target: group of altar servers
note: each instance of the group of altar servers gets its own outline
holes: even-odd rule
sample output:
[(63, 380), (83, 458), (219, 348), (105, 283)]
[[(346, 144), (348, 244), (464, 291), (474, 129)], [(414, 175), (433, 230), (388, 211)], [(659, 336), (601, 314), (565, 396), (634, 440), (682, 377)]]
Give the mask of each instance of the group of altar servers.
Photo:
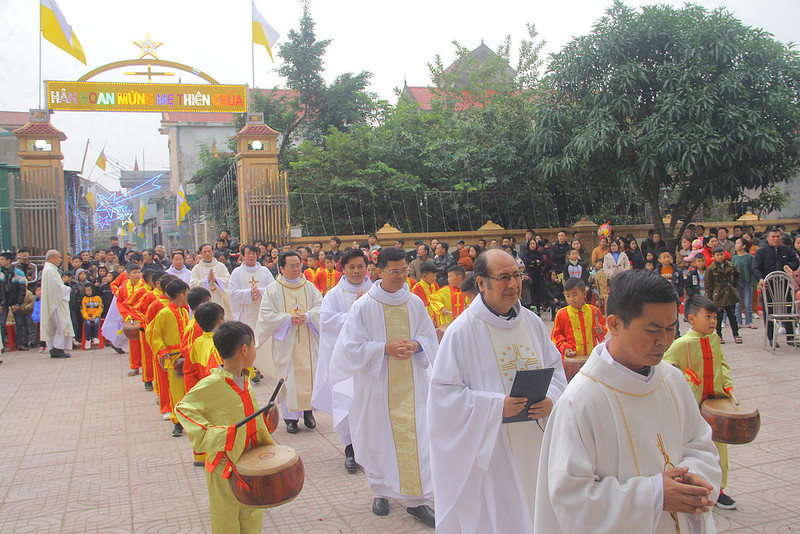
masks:
[[(246, 246), (243, 264), (231, 273), (215, 260), (209, 244), (200, 249), (203, 260), (190, 273), (188, 285), (208, 289), (212, 300), (224, 308), (225, 318), (243, 321), (255, 330), (258, 370), (287, 380), (280, 396), (282, 416), (290, 433), (299, 432), (298, 421), (314, 429), (313, 409), (330, 413), (345, 450), (345, 468), (351, 473), (362, 467), (374, 495), (372, 511), (379, 516), (390, 513), (389, 499), (400, 502), (412, 516), (443, 533), (514, 532), (716, 532), (710, 510), (720, 490), (721, 472), (711, 434), (681, 373), (660, 359), (676, 334), (678, 298), (668, 281), (647, 271), (628, 271), (617, 276), (607, 304), (610, 340), (595, 347), (586, 365), (567, 388), (559, 351), (553, 346), (548, 328), (536, 314), (520, 306), (521, 275), (513, 257), (500, 249), (488, 250), (474, 262), (478, 296), (452, 321), (439, 344), (429, 308), (409, 289), (406, 257), (401, 249), (384, 247), (377, 257), (378, 280), (373, 284), (366, 275), (367, 259), (359, 249), (346, 252), (341, 259), (342, 278), (325, 296), (302, 274), (301, 256), (292, 250), (280, 253), (278, 278), (256, 262), (257, 250)], [(554, 368), (546, 399), (530, 406), (527, 423), (502, 423), (523, 410), (527, 400), (508, 396), (517, 370)]]

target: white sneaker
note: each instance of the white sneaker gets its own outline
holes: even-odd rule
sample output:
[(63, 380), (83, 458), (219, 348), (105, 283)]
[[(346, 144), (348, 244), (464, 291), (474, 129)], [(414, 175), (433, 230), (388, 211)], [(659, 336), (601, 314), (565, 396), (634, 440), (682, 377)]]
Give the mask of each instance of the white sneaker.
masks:
[(162, 419), (165, 420), (170, 420), (172, 414), (171, 412), (167, 412), (167, 413), (162, 414)]
[(99, 345), (100, 343), (98, 338), (93, 338), (92, 341), (93, 344)]

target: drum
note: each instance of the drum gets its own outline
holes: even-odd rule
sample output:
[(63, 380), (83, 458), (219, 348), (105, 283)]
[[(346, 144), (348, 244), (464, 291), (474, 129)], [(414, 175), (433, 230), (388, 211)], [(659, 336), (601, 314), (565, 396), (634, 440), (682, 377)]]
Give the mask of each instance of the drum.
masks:
[(250, 489), (246, 491), (238, 485), (238, 479), (234, 474), (230, 478), (231, 487), (236, 498), (244, 505), (256, 508), (271, 508), (290, 502), (299, 494), (302, 489), (304, 481), (304, 467), (301, 459), (294, 449), (285, 445), (277, 445), (257, 446), (242, 454), (235, 466), (242, 480), (248, 484)]
[(122, 327), (123, 333), (129, 340), (139, 340), (139, 332), (140, 322), (133, 320), (130, 321), (126, 321), (122, 323)]
[(581, 368), (586, 362), (589, 358), (586, 356), (577, 356), (575, 357), (564, 357), (562, 360), (563, 367), (566, 375), (567, 382), (571, 381), (574, 376), (578, 373)]
[(730, 444), (745, 444), (754, 440), (760, 427), (760, 415), (757, 409), (740, 402), (737, 407), (730, 398), (709, 398), (701, 404), (701, 414), (712, 428), (712, 439), (718, 442)]

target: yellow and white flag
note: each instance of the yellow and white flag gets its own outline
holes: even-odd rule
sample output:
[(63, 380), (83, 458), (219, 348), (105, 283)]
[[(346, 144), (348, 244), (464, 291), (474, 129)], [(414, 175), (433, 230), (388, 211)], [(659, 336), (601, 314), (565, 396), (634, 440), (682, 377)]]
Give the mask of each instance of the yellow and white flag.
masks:
[(142, 201), (140, 206), (139, 213), (139, 224), (143, 224), (145, 220), (145, 216), (147, 211), (147, 207), (146, 202)]
[(43, 37), (59, 48), (65, 51), (83, 63), (87, 64), (84, 52), (81, 45), (71, 27), (67, 22), (62, 12), (54, 0), (40, 0), (40, 27)]
[(191, 209), (186, 197), (183, 184), (180, 184), (177, 192), (176, 199), (176, 204), (177, 214), (176, 212), (177, 225), (180, 226), (182, 220)]
[(93, 192), (92, 190), (87, 190), (87, 191), (84, 196), (88, 204), (89, 204), (93, 211), (95, 211), (97, 205), (96, 201), (96, 197)]
[(106, 159), (104, 155), (104, 150), (102, 150), (96, 162), (96, 165), (104, 171), (106, 170)]
[(265, 46), (273, 63), (274, 59), (272, 52), (272, 48), (277, 40), (280, 36), (276, 30), (269, 25), (258, 10), (253, 1), (252, 6), (252, 38), (254, 43)]

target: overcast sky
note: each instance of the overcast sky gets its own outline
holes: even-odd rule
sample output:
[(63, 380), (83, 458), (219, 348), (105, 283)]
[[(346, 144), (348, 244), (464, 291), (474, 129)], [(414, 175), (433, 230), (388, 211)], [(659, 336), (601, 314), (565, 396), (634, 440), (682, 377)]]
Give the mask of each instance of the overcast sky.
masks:
[[(405, 78), (410, 86), (430, 83), (427, 65), (440, 53), (446, 66), (454, 59), (453, 39), (472, 50), (483, 41), (494, 50), (511, 34), (514, 51), (525, 34), (525, 23), (534, 23), (549, 53), (556, 52), (574, 36), (586, 34), (612, 2), (589, 0), (544, 1), (408, 0), (399, 3), (370, 0), (317, 0), (310, 3), (318, 39), (332, 39), (325, 58), (325, 77), (329, 81), (344, 72), (373, 72), (372, 91), (394, 102), (394, 88), (401, 88)], [(42, 44), (42, 80), (74, 80), (96, 67), (119, 60), (138, 59), (140, 50), (132, 41), (142, 41), (148, 32), (152, 40), (164, 42), (157, 50), (159, 59), (187, 64), (216, 78), (220, 83), (252, 84), (251, 53), (251, 0), (140, 0), (136, 2), (113, 0), (56, 0), (84, 49), (88, 65), (84, 65), (43, 39)], [(91, 167), (105, 144), (107, 155), (131, 169), (137, 156), (141, 167), (143, 157), (148, 169), (169, 169), (167, 137), (159, 134), (160, 113), (57, 112), (52, 117), (52, 123), (69, 137), (63, 145), (66, 169), (80, 170), (87, 139), (91, 141), (84, 174), (100, 180), (105, 186), (116, 189), (115, 174)], [(35, 0), (0, 0), (0, 110), (25, 111), (38, 106), (39, 2)], [(800, 42), (800, 0), (730, 0), (726, 2), (704, 0), (697, 3), (710, 8), (725, 5), (746, 24), (763, 28), (784, 42)], [(298, 29), (302, 8), (299, 0), (255, 0), (266, 20), (281, 34), (280, 44), (292, 28)], [(263, 46), (255, 49), (255, 85), (259, 87), (283, 86), (284, 81), (277, 76)], [(134, 81), (119, 71), (96, 76), (95, 81)], [(205, 83), (191, 74), (181, 73), (183, 83)], [(629, 5), (665, 3), (681, 6), (683, 2), (627, 1)]]

